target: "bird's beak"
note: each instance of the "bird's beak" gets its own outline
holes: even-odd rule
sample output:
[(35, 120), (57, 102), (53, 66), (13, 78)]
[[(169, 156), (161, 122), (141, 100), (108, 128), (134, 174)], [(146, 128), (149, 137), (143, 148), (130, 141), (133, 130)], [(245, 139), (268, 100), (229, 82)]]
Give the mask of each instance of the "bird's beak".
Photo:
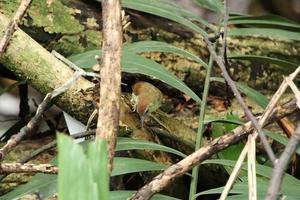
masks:
[(144, 126), (144, 118), (145, 120), (144, 115), (142, 115), (140, 116), (141, 124), (142, 129)]

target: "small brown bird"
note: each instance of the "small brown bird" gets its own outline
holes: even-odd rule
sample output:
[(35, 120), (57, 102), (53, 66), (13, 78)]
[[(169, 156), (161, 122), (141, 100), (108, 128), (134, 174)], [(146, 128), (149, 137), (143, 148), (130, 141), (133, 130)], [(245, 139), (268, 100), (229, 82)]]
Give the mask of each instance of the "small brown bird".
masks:
[(140, 116), (142, 125), (143, 125), (144, 119), (144, 118), (147, 114), (155, 111), (160, 107), (163, 100), (163, 95), (161, 91), (153, 85), (147, 82), (140, 81), (136, 83), (132, 86), (132, 88), (133, 92), (131, 101), (132, 101), (134, 107), (134, 111), (136, 111), (139, 115)]

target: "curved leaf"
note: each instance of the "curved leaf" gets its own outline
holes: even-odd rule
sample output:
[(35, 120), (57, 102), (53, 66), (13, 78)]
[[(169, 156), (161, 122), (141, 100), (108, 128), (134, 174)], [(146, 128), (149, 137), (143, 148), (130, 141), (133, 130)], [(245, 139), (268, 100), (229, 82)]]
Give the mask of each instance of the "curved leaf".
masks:
[(266, 15), (262, 16), (238, 16), (230, 17), (228, 24), (243, 25), (258, 25), (271, 28), (272, 27), (277, 28), (275, 27), (282, 28), (286, 28), (300, 30), (300, 25), (292, 21), (282, 17), (274, 15)]
[[(280, 133), (273, 132), (271, 131), (265, 130), (264, 133), (269, 137), (282, 144), (286, 146), (288, 144), (289, 140), (288, 138)], [(296, 151), (297, 154), (300, 155), (300, 149), (299, 147)]]
[(194, 0), (194, 2), (201, 6), (202, 7), (203, 7), (215, 12), (222, 13), (224, 9), (224, 6), (221, 0)]
[[(262, 176), (262, 177), (271, 178), (272, 174), (272, 168), (264, 165), (257, 164), (256, 167), (256, 174)], [(202, 163), (203, 164), (217, 164), (227, 166), (234, 167), (237, 161), (218, 159), (210, 159), (212, 160), (207, 160)], [(300, 181), (294, 177), (288, 174), (285, 174), (284, 184), (300, 184)], [(247, 165), (245, 162), (242, 166), (243, 171), (244, 170), (247, 170)]]
[(125, 51), (133, 53), (150, 52), (164, 52), (173, 53), (190, 59), (202, 65), (206, 68), (207, 68), (207, 64), (201, 59), (197, 56), (183, 49), (178, 48), (172, 45), (168, 44), (164, 42), (152, 41), (140, 41), (142, 42), (137, 42), (125, 45), (123, 48), (123, 51)]
[(202, 35), (207, 35), (207, 33), (202, 29), (191, 21), (184, 17), (183, 14), (187, 14), (187, 11), (184, 11), (184, 9), (174, 6), (173, 6), (169, 3), (158, 0), (122, 0), (122, 6), (128, 8), (148, 13), (168, 19), (174, 21), (187, 27), (193, 30)]
[(289, 31), (280, 29), (268, 28), (260, 28), (254, 27), (256, 28), (239, 28), (229, 29), (228, 32), (228, 36), (249, 36), (249, 35), (266, 37), (277, 38), (279, 38), (285, 40), (291, 40), (300, 41), (300, 33), (298, 32)]
[[(241, 83), (235, 82), (235, 83), (240, 91), (246, 95), (253, 101), (261, 107), (264, 108), (266, 107), (268, 103), (268, 99), (263, 95), (259, 92), (249, 87), (248, 86)], [(217, 81), (222, 83), (226, 83), (225, 82), (224, 78), (216, 77), (211, 77), (210, 81)]]
[(156, 143), (151, 142), (142, 140), (138, 140), (127, 138), (119, 137), (117, 142), (116, 151), (126, 150), (139, 149), (149, 149), (168, 152), (182, 157), (186, 157), (186, 155), (182, 153), (181, 152), (166, 146), (161, 145)]
[(93, 66), (97, 64), (98, 64), (97, 59), (96, 61), (95, 56), (99, 56), (101, 55), (101, 51), (99, 50), (91, 50), (83, 53), (81, 53), (68, 57), (69, 60), (79, 67), (83, 69), (92, 69)]
[(10, 199), (10, 200), (14, 199), (18, 199), (23, 196), (27, 194), (31, 194), (37, 192), (39, 192), (40, 196), (41, 199), (45, 199), (51, 196), (57, 192), (57, 175), (49, 174), (36, 174), (38, 175), (34, 175), (32, 179), (27, 183), (23, 185), (21, 185), (12, 191), (0, 197), (0, 200), (5, 200)]
[(137, 172), (149, 171), (153, 171), (164, 170), (166, 167), (166, 165), (161, 164), (150, 161), (139, 159), (123, 157), (115, 157), (114, 160), (114, 168), (112, 173), (112, 177), (113, 176), (125, 174)]
[(187, 86), (178, 78), (166, 69), (161, 65), (151, 60), (138, 55), (136, 55), (129, 53), (123, 53), (123, 57), (121, 63), (122, 63), (123, 71), (130, 73), (138, 73), (154, 77), (155, 78), (162, 81), (171, 86), (183, 92), (192, 98), (198, 103), (201, 103), (201, 99)]
[[(123, 51), (121, 60), (122, 70), (123, 72), (132, 73), (138, 73), (146, 75), (151, 76), (158, 79), (175, 88), (186, 94), (192, 98), (198, 103), (201, 103), (201, 99), (184, 83), (178, 78), (166, 69), (161, 65), (151, 60), (135, 54)], [(96, 50), (92, 50), (94, 51), (89, 51), (84, 53), (69, 57), (70, 60), (79, 67), (84, 68), (90, 68), (98, 62), (94, 59), (97, 54), (98, 56), (100, 51)]]
[(278, 65), (282, 70), (287, 72), (288, 73), (292, 72), (293, 71), (297, 68), (298, 64), (293, 63), (288, 61), (276, 58), (269, 57), (265, 56), (249, 55), (228, 55), (228, 59), (231, 59), (246, 60), (260, 62), (272, 64)]

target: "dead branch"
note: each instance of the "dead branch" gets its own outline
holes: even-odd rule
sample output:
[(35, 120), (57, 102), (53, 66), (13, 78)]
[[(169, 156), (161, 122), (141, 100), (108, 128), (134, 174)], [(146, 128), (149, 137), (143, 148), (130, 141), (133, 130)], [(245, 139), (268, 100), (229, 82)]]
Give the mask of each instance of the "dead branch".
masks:
[(204, 39), (206, 43), (211, 55), (220, 68), (222, 72), (222, 75), (232, 90), (235, 96), (244, 112), (247, 117), (253, 124), (253, 125), (257, 132), (261, 140), (267, 154), (272, 162), (273, 164), (276, 158), (273, 151), (268, 142), (266, 137), (263, 132), (261, 127), (256, 119), (245, 103), (243, 99), (234, 82), (229, 75), (226, 69), (224, 62), (221, 57), (218, 56), (213, 48), (211, 43), (208, 38), (204, 36)]
[(1, 164), (0, 165), (0, 174), (17, 173), (40, 173), (57, 174), (58, 172), (58, 167), (48, 164), (31, 164), (13, 163), (3, 163)]
[[(247, 137), (251, 133), (253, 132), (253, 128), (251, 122), (246, 122), (243, 126), (239, 126), (229, 133), (221, 137), (215, 139), (211, 142), (190, 155), (179, 162), (171, 166), (163, 172), (157, 176), (149, 183), (144, 186), (135, 193), (130, 199), (135, 200), (149, 199), (156, 193), (162, 190), (176, 178), (183, 175), (190, 170), (195, 166), (198, 165), (205, 160), (209, 158), (214, 154), (238, 142)], [(296, 99), (294, 99), (283, 106), (279, 106), (273, 110), (272, 114), (278, 117), (280, 116), (282, 117), (288, 113), (285, 113), (287, 107), (291, 106), (293, 109), (297, 109), (296, 104)]]
[(9, 24), (8, 24), (0, 41), (0, 54), (4, 52), (12, 36), (22, 19), (31, 2), (31, 0), (22, 0), (19, 7), (16, 12), (13, 18)]
[(278, 199), (281, 193), (281, 187), (285, 171), (294, 152), (295, 152), (299, 145), (300, 139), (300, 127), (299, 124), (295, 132), (292, 136), (284, 151), (280, 157), (275, 164), (268, 189), (267, 195), (265, 199), (266, 200), (274, 200)]
[[(274, 114), (274, 108), (278, 102), (279, 100), (286, 90), (288, 86), (288, 82), (284, 80), (278, 89), (275, 93), (264, 111), (262, 115), (259, 119), (258, 124), (263, 127), (269, 118), (269, 123), (273, 121), (275, 116), (276, 118), (276, 114)], [(243, 149), (229, 178), (223, 190), (221, 195), (220, 200), (225, 200), (233, 184), (238, 175), (238, 173), (240, 170), (242, 166), (242, 164), (247, 154), (249, 146), (248, 141), (247, 143)], [(289, 80), (293, 80), (297, 75), (300, 71), (300, 67), (298, 67), (293, 73), (289, 75), (287, 79)], [(293, 101), (294, 103), (293, 107), (297, 109), (296, 105), (297, 101), (295, 98)], [(254, 135), (255, 139), (257, 136), (257, 131)], [(288, 113), (286, 112), (284, 111), (284, 113)]]
[(119, 129), (120, 108), (121, 86), (121, 53), (122, 39), (121, 12), (120, 0), (103, 0), (102, 3), (103, 27), (103, 38), (102, 57), (99, 63), (101, 66), (100, 75), (101, 79), (100, 92), (100, 102), (99, 107), (97, 127), (96, 134), (96, 139), (104, 139), (108, 141), (108, 156), (109, 162), (108, 166), (110, 173), (112, 172), (113, 164), (114, 151), (116, 143), (116, 136)]

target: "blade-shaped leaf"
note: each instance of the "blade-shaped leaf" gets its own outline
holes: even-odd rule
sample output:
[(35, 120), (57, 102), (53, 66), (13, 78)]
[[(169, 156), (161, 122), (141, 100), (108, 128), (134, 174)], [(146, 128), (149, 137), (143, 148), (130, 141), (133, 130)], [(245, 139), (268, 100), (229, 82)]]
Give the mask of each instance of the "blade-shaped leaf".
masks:
[(27, 183), (18, 187), (12, 191), (0, 197), (0, 200), (6, 200), (11, 199), (9, 200), (18, 199), (27, 194), (31, 194), (36, 192), (40, 192), (39, 193), (41, 199), (45, 199), (51, 196), (57, 192), (57, 175), (49, 174), (37, 174)]
[[(281, 135), (281, 133), (272, 132), (272, 131), (265, 130), (264, 133), (269, 137), (282, 144), (286, 146), (288, 144), (289, 140), (286, 136)], [(296, 151), (297, 154), (300, 155), (300, 149), (299, 147)]]
[(173, 53), (190, 59), (202, 65), (207, 68), (207, 64), (201, 59), (197, 56), (183, 49), (178, 48), (172, 45), (168, 44), (164, 42), (152, 41), (140, 41), (142, 42), (137, 42), (125, 45), (123, 48), (123, 51), (125, 51), (137, 54), (137, 53), (146, 52), (164, 52)]
[(150, 161), (139, 159), (123, 157), (115, 157), (114, 160), (114, 168), (112, 174), (113, 176), (131, 173), (137, 172), (150, 171), (156, 171), (163, 170), (167, 167), (165, 165), (158, 163), (157, 163)]
[(286, 72), (286, 73), (290, 73), (296, 69), (298, 65), (295, 63), (290, 62), (282, 59), (274, 58), (265, 56), (249, 55), (228, 55), (228, 59), (248, 60), (251, 61), (260, 62), (265, 63), (278, 65), (279, 69)]
[(200, 6), (208, 9), (215, 12), (222, 13), (224, 9), (224, 6), (221, 0), (194, 0), (194, 2), (200, 5)]
[[(268, 103), (268, 99), (263, 95), (259, 92), (249, 87), (248, 86), (241, 83), (237, 83), (236, 81), (236, 84), (239, 90), (245, 94), (253, 101), (263, 108), (265, 108), (266, 107)], [(224, 79), (219, 77), (211, 77), (210, 81), (216, 81), (220, 82), (225, 83)]]
[(207, 35), (205, 31), (182, 15), (186, 13), (187, 12), (184, 12), (182, 8), (179, 8), (170, 4), (169, 3), (158, 0), (122, 0), (122, 6), (128, 8), (151, 14), (165, 18), (174, 21), (187, 27), (201, 34), (202, 35)]
[[(226, 199), (235, 200), (239, 200), (248, 199), (248, 193), (249, 187), (247, 182), (241, 182), (234, 184), (233, 188), (230, 190), (229, 194), (239, 194), (237, 195), (228, 196)], [(286, 195), (286, 199), (298, 199), (298, 198), (300, 194), (298, 189), (300, 185), (299, 184), (283, 184), (282, 187), (282, 192), (285, 197)], [(260, 199), (264, 199), (269, 185), (269, 181), (258, 177), (257, 180), (257, 198)], [(215, 188), (210, 190), (204, 191), (196, 195), (197, 197), (201, 195), (208, 194), (220, 194), (224, 189), (224, 187), (218, 187), (220, 188)]]
[(119, 137), (117, 142), (116, 151), (126, 150), (137, 149), (150, 149), (154, 150), (163, 151), (175, 154), (182, 157), (186, 157), (186, 155), (182, 153), (181, 152), (166, 146), (151, 142), (143, 140), (138, 140), (134, 139), (126, 138)]
[(187, 86), (178, 78), (166, 69), (161, 65), (149, 59), (147, 59), (141, 56), (132, 54), (130, 53), (123, 53), (123, 58), (121, 62), (122, 63), (123, 71), (130, 73), (138, 73), (154, 77), (155, 78), (162, 81), (171, 86), (183, 92), (192, 98), (198, 103), (201, 103), (201, 99)]
[[(272, 168), (264, 165), (257, 164), (256, 167), (256, 174), (262, 176), (262, 177), (271, 178), (272, 174)], [(229, 160), (215, 159), (210, 159), (212, 160), (207, 160), (202, 163), (203, 164), (217, 164), (221, 165), (234, 167), (236, 163), (236, 161)], [(300, 184), (300, 181), (292, 176), (288, 174), (285, 175), (284, 184)], [(243, 164), (242, 168), (243, 170), (247, 170), (247, 165), (245, 164)]]
[[(154, 77), (179, 90), (183, 92), (192, 98), (198, 103), (201, 103), (201, 99), (187, 86), (178, 78), (166, 69), (161, 65), (151, 60), (135, 54), (126, 52), (123, 51), (122, 56), (121, 63), (122, 67), (122, 71), (129, 73), (138, 73)], [(99, 55), (99, 51), (92, 51), (86, 52), (82, 54), (78, 54), (69, 58), (73, 63), (82, 68), (87, 67), (91, 68), (93, 65), (97, 64), (96, 60), (94, 59), (96, 55)]]
[(238, 16), (230, 17), (228, 24), (243, 25), (260, 25), (260, 27), (263, 26), (267, 28), (277, 28), (275, 27), (282, 28), (287, 28), (291, 29), (300, 30), (300, 25), (292, 21), (282, 17), (274, 15), (266, 15), (262, 16)]
[(278, 38), (286, 40), (291, 40), (300, 41), (300, 33), (286, 30), (269, 28), (260, 28), (254, 27), (256, 28), (237, 28), (229, 29), (228, 32), (228, 36), (250, 36), (248, 35), (256, 36), (269, 37), (274, 38)]
[[(92, 142), (88, 144), (88, 151), (86, 155), (82, 147), (69, 137), (64, 135), (58, 135), (58, 141), (57, 143), (59, 152), (58, 157), (59, 166), (58, 185), (58, 198), (62, 200), (67, 200), (71, 199), (76, 200), (85, 199), (90, 200), (99, 199), (108, 200), (109, 183), (108, 179), (107, 158), (107, 148), (106, 141), (102, 140)], [(70, 183), (73, 185), (70, 188)]]

